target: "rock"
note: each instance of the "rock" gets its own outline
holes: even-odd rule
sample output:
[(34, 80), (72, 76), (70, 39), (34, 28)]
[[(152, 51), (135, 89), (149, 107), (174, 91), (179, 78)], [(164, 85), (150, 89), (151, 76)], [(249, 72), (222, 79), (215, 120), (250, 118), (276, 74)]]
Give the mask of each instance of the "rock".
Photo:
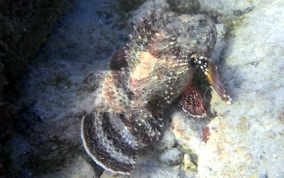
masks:
[(186, 120), (182, 115), (173, 115), (172, 129), (178, 143), (185, 150), (187, 149), (197, 155), (197, 177), (248, 177), (252, 176), (261, 177), (281, 177), (283, 173), (283, 138), (284, 129), (283, 122), (284, 117), (282, 100), (284, 99), (283, 90), (284, 83), (282, 79), (284, 66), (283, 60), (279, 60), (283, 54), (283, 43), (284, 37), (282, 33), (278, 33), (282, 30), (284, 23), (277, 20), (280, 16), (284, 15), (280, 8), (284, 5), (282, 1), (276, 1), (272, 3), (264, 2), (249, 13), (244, 16), (242, 22), (236, 26), (233, 33), (226, 42), (226, 47), (222, 50), (218, 68), (220, 75), (221, 81), (225, 83), (225, 88), (228, 88), (228, 93), (232, 96), (233, 102), (232, 106), (225, 105), (213, 90), (212, 94), (211, 107), (213, 113), (217, 113), (217, 117), (211, 118), (209, 123), (202, 125), (210, 128), (210, 136), (206, 144), (201, 140), (202, 136), (202, 129), (196, 129), (196, 122)]
[(0, 124), (1, 122), (0, 131), (1, 129), (0, 138), (0, 143), (3, 144), (8, 140), (10, 139), (13, 133), (15, 118), (19, 116), (19, 108), (18, 108), (11, 103), (5, 102), (0, 102), (0, 114), (1, 112), (0, 119)]
[[(61, 17), (61, 10), (67, 8), (70, 0), (49, 2), (42, 1), (30, 2), (24, 4), (20, 1), (11, 5), (12, 1), (1, 1), (0, 5), (1, 9), (7, 6), (14, 8), (5, 18), (1, 28), (12, 27), (8, 30), (15, 30), (11, 37), (0, 32), (0, 47), (5, 46), (0, 52), (1, 57), (0, 70), (0, 89), (9, 82), (17, 92), (17, 95), (5, 95), (5, 99), (11, 100), (17, 108), (23, 108), (22, 114), (16, 117), (16, 124), (8, 121), (0, 128), (5, 127), (1, 133), (1, 144), (0, 161), (4, 166), (0, 171), (5, 168), (4, 177), (42, 177), (56, 174), (60, 169), (60, 175), (69, 175), (70, 169), (65, 169), (66, 166), (79, 165), (72, 162), (83, 154), (80, 132), (81, 120), (85, 112), (90, 112), (94, 109), (92, 104), (101, 102), (92, 100), (96, 84), (89, 86), (82, 81), (88, 73), (95, 72), (97, 68), (106, 69), (108, 58), (124, 39), (123, 35), (114, 36), (114, 30), (117, 34), (125, 33), (118, 30), (115, 25), (108, 22), (117, 18), (117, 15), (99, 16), (96, 10), (100, 9), (104, 12), (115, 12), (113, 8), (109, 9), (105, 2), (97, 2), (82, 0), (76, 1), (76, 7), (59, 22), (50, 36), (46, 37), (48, 29), (55, 26), (49, 21), (55, 22), (53, 17)], [(45, 44), (37, 56), (32, 54), (38, 49), (44, 40)], [(93, 175), (94, 170), (84, 169), (81, 173)], [(33, 104), (32, 111), (22, 106)], [(18, 16), (13, 13), (20, 13), (25, 14), (28, 8), (27, 16)], [(18, 80), (18, 78), (28, 67), (29, 71)], [(44, 8), (48, 8), (46, 14), (40, 14)], [(34, 25), (34, 31), (29, 31), (29, 25)], [(7, 16), (11, 14), (14, 21), (10, 21)], [(10, 113), (7, 118), (5, 113), (5, 120), (11, 120)], [(43, 26), (38, 25), (36, 20), (43, 22)], [(2, 145), (2, 135), (4, 140), (10, 139)], [(10, 51), (9, 55), (16, 55), (9, 57), (5, 50)], [(26, 23), (27, 19), (32, 24), (17, 24)], [(11, 133), (11, 126), (16, 125)], [(29, 56), (33, 62), (28, 63)], [(27, 51), (20, 50), (24, 46)], [(79, 175), (80, 170), (74, 168)], [(10, 78), (15, 76), (12, 83)], [(85, 162), (84, 165), (93, 166)], [(55, 13), (49, 16), (48, 12)], [(10, 90), (4, 91), (13, 94)], [(6, 11), (1, 11), (0, 16)], [(77, 104), (82, 100), (81, 105)], [(17, 32), (21, 33), (13, 36)], [(32, 37), (27, 40), (27, 36)], [(1, 94), (0, 99), (2, 99), (2, 90)], [(94, 169), (97, 173), (101, 172)], [(29, 45), (33, 46), (31, 50)], [(29, 16), (34, 13), (33, 17)], [(51, 5), (59, 5), (54, 7)], [(2, 159), (5, 155), (6, 159)]]
[[(14, 94), (15, 86), (22, 75), (27, 71), (29, 63), (33, 60), (41, 46), (44, 42), (56, 23), (71, 6), (73, 0), (61, 0), (57, 1), (39, 0), (30, 1), (20, 0), (16, 2), (9, 0), (7, 1), (0, 1), (0, 17), (1, 21), (0, 38), (0, 47), (1, 63), (3, 63), (5, 69), (4, 74), (0, 79), (0, 82), (4, 76), (8, 85), (6, 88), (6, 97)], [(2, 87), (0, 83), (0, 89)]]
[(171, 130), (174, 135), (177, 142), (180, 147), (185, 151), (194, 150), (194, 152), (197, 152), (202, 142), (201, 138), (200, 133), (197, 129), (196, 125), (195, 124), (193, 120), (188, 119), (186, 115), (181, 111), (179, 112), (175, 112), (172, 117), (172, 119)]
[(218, 0), (214, 1), (206, 0), (199, 0), (200, 6), (200, 10), (208, 13), (212, 13), (213, 16), (219, 15), (226, 16), (239, 16), (244, 14), (252, 10), (253, 10), (253, 8), (260, 4), (260, 1), (258, 0), (237, 0), (239, 1), (231, 0)]
[[(176, 142), (175, 138), (173, 134), (170, 129), (165, 129), (165, 130), (162, 135), (162, 136), (158, 142), (153, 143), (153, 144), (157, 150), (161, 151), (161, 152), (165, 150), (171, 149), (175, 146)], [(163, 127), (168, 127), (168, 128), (171, 126), (167, 125)]]
[(199, 11), (200, 6), (200, 2), (197, 0), (167, 0), (168, 3), (171, 9), (173, 9), (174, 12), (181, 13), (181, 14), (186, 13), (194, 13), (198, 11)]
[(4, 73), (5, 69), (4, 65), (1, 61), (0, 64), (0, 102), (3, 102), (4, 100), (5, 95), (4, 90), (5, 92), (4, 86), (8, 84), (8, 82), (6, 78), (5, 77), (5, 71)]
[(165, 164), (172, 166), (179, 165), (181, 163), (181, 159), (183, 154), (182, 151), (177, 148), (173, 148), (173, 149), (166, 151), (160, 155), (159, 159), (161, 159), (159, 160)]
[(132, 24), (136, 24), (144, 17), (146, 17), (149, 12), (154, 11), (159, 11), (164, 12), (167, 8), (168, 10), (169, 6), (166, 0), (151, 0), (153, 1), (147, 0), (149, 1), (145, 1), (137, 10), (131, 12), (131, 17), (127, 20), (128, 28), (132, 29)]
[(62, 178), (71, 177), (93, 178), (98, 177), (95, 172), (93, 168), (86, 160), (79, 156), (75, 158), (65, 167), (67, 168), (62, 169), (51, 174), (49, 174), (42, 176), (42, 178), (46, 178), (53, 177)]
[(107, 171), (104, 171), (102, 175), (101, 174), (100, 178), (125, 178), (129, 177), (126, 175), (116, 174), (106, 170)]
[[(213, 175), (215, 172), (217, 177), (225, 177), (225, 172), (232, 177), (243, 176), (241, 177), (248, 177), (255, 174), (259, 177), (278, 177), (283, 171), (282, 167), (283, 161), (282, 156), (284, 153), (282, 148), (284, 143), (283, 138), (284, 129), (283, 122), (284, 117), (282, 100), (284, 99), (283, 80), (283, 76), (284, 62), (280, 60), (283, 55), (283, 42), (284, 38), (283, 34), (279, 32), (283, 29), (284, 23), (278, 20), (283, 14), (280, 7), (284, 5), (282, 1), (274, 1), (273, 3), (265, 2), (258, 6), (251, 12), (246, 15), (241, 25), (236, 28), (234, 35), (228, 41), (228, 48), (225, 49), (223, 59), (225, 63), (218, 68), (221, 74), (221, 80), (225, 81), (230, 94), (232, 94), (233, 103), (231, 107), (227, 107), (221, 103), (213, 92), (212, 105), (220, 117), (217, 127), (217, 134), (219, 138), (214, 145), (217, 152), (212, 160), (222, 160), (220, 161), (210, 161), (206, 159), (199, 161), (199, 176), (204, 177), (211, 175), (206, 169), (210, 167)], [(231, 166), (224, 166), (229, 164)], [(222, 173), (218, 171), (222, 170)]]

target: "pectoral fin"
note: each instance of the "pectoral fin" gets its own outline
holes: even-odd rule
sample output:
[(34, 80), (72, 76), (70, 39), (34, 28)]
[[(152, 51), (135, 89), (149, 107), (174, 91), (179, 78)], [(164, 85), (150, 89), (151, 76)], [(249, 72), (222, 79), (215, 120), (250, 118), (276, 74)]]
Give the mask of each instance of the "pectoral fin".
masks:
[(206, 111), (204, 107), (203, 100), (201, 95), (197, 88), (195, 86), (193, 82), (189, 82), (183, 93), (181, 98), (180, 103), (182, 105), (182, 109), (189, 114), (194, 117), (203, 117), (206, 115)]

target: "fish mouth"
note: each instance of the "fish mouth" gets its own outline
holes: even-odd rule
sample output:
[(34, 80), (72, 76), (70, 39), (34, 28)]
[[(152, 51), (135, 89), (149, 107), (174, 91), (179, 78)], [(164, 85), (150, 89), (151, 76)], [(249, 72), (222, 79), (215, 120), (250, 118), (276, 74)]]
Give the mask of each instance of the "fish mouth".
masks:
[(227, 104), (231, 104), (232, 100), (222, 85), (222, 84), (218, 75), (217, 68), (217, 67), (212, 60), (202, 56), (198, 58), (195, 56), (191, 59), (193, 59), (193, 62), (196, 67), (201, 69), (209, 81), (209, 82), (214, 89), (223, 101)]

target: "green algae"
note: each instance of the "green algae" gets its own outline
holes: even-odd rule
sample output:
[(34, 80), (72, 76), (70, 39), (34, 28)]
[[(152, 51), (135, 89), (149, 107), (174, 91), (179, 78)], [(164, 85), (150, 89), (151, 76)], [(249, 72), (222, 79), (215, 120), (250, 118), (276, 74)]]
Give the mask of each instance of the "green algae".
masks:
[(236, 33), (235, 35), (236, 29), (237, 29), (241, 26), (242, 26), (244, 20), (246, 19), (247, 15), (240, 15), (242, 16), (234, 17), (225, 17), (223, 21), (225, 31), (226, 32), (222, 34), (222, 39), (225, 41), (231, 38), (231, 37), (235, 37)]
[(173, 11), (181, 14), (186, 13), (195, 13), (199, 11), (200, 7), (200, 2), (197, 0), (167, 0), (167, 3), (168, 1), (170, 7), (171, 7)]
[(197, 172), (198, 164), (197, 165), (198, 161), (198, 156), (195, 154), (191, 152), (192, 153), (185, 154), (184, 156), (184, 160), (183, 164), (184, 170), (186, 170), (190, 172)]
[(126, 12), (129, 12), (138, 8), (145, 0), (119, 0), (118, 3), (119, 1), (119, 5), (121, 9), (122, 10)]

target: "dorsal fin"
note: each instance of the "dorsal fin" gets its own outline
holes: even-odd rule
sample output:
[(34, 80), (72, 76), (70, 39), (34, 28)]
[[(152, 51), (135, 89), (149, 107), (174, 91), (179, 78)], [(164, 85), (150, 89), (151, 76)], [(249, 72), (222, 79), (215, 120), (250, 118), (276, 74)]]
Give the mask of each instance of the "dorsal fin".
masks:
[(128, 64), (126, 59), (126, 55), (124, 49), (120, 49), (115, 52), (114, 53), (110, 61), (110, 62), (109, 66), (110, 70), (121, 70), (123, 68), (128, 67)]

